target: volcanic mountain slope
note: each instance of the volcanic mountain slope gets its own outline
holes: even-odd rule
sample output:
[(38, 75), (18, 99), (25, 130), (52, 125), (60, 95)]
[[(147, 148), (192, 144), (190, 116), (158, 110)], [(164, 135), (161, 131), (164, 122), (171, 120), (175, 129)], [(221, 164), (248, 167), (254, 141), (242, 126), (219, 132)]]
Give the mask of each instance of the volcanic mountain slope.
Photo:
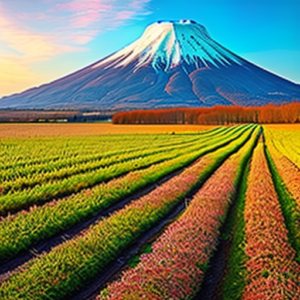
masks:
[(45, 85), (0, 99), (0, 108), (35, 109), (87, 109), (120, 110), (173, 107), (207, 107), (217, 105), (261, 106), (269, 103), (278, 104), (294, 101), (300, 101), (300, 86), (275, 75), (260, 68), (234, 54), (213, 40), (203, 26), (189, 20), (183, 20), (176, 22), (157, 22), (149, 26), (140, 38), (125, 48), (79, 71)]

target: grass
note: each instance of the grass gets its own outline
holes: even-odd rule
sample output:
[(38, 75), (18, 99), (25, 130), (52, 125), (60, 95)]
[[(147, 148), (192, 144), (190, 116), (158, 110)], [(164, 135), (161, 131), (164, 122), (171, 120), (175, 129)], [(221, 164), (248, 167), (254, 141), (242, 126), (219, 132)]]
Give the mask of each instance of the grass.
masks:
[(140, 258), (142, 254), (147, 254), (152, 252), (152, 246), (151, 244), (148, 244), (144, 245), (138, 253), (138, 254), (134, 256), (128, 261), (127, 265), (132, 268), (137, 266), (140, 261)]
[(223, 234), (226, 238), (230, 237), (232, 239), (226, 267), (226, 275), (222, 283), (222, 300), (237, 300), (241, 299), (245, 285), (246, 268), (241, 268), (247, 260), (247, 257), (245, 253), (245, 222), (244, 218), (245, 196), (247, 188), (247, 179), (250, 167), (250, 162), (248, 161), (242, 176), (238, 192), (232, 211), (225, 225)]

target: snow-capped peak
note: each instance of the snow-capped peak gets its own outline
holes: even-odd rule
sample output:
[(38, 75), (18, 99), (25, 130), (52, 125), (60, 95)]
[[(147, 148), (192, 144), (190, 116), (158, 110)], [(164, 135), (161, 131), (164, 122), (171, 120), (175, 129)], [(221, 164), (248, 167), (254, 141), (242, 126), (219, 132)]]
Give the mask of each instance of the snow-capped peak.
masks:
[(159, 21), (148, 26), (142, 36), (137, 40), (131, 44), (93, 66), (95, 68), (105, 64), (109, 67), (118, 67), (125, 66), (132, 62), (137, 61), (136, 68), (146, 65), (151, 65), (156, 70), (161, 70), (166, 71), (175, 67), (184, 62), (189, 65), (193, 65), (197, 68), (212, 66), (228, 65), (234, 62), (241, 65), (240, 59), (217, 43), (210, 37), (205, 27), (191, 20), (182, 20), (178, 21)]

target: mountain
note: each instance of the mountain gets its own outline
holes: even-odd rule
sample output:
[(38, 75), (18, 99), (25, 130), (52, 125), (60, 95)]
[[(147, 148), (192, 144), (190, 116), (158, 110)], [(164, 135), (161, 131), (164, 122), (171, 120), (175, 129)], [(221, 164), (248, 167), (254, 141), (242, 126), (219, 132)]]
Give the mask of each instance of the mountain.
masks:
[(25, 109), (82, 109), (121, 110), (174, 107), (208, 107), (216, 105), (227, 105), (260, 106), (272, 103), (277, 105), (294, 101), (300, 102), (300, 85), (293, 83), (267, 71), (249, 62), (228, 50), (211, 38), (204, 26), (189, 20), (179, 21), (160, 21), (150, 25), (139, 39), (121, 50), (81, 70), (42, 86), (30, 89), (18, 94), (4, 97), (0, 100), (0, 108)]

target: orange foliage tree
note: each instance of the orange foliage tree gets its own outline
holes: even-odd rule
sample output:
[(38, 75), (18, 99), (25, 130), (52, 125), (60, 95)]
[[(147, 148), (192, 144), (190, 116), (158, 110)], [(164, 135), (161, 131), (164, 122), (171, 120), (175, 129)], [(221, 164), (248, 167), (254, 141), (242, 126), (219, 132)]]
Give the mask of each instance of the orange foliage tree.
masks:
[(261, 107), (224, 106), (216, 106), (208, 108), (178, 108), (149, 110), (138, 110), (118, 113), (113, 116), (113, 124), (192, 124), (215, 125), (224, 125), (238, 123), (293, 123), (300, 122), (300, 102), (293, 102), (293, 103), (276, 106), (271, 104)]

